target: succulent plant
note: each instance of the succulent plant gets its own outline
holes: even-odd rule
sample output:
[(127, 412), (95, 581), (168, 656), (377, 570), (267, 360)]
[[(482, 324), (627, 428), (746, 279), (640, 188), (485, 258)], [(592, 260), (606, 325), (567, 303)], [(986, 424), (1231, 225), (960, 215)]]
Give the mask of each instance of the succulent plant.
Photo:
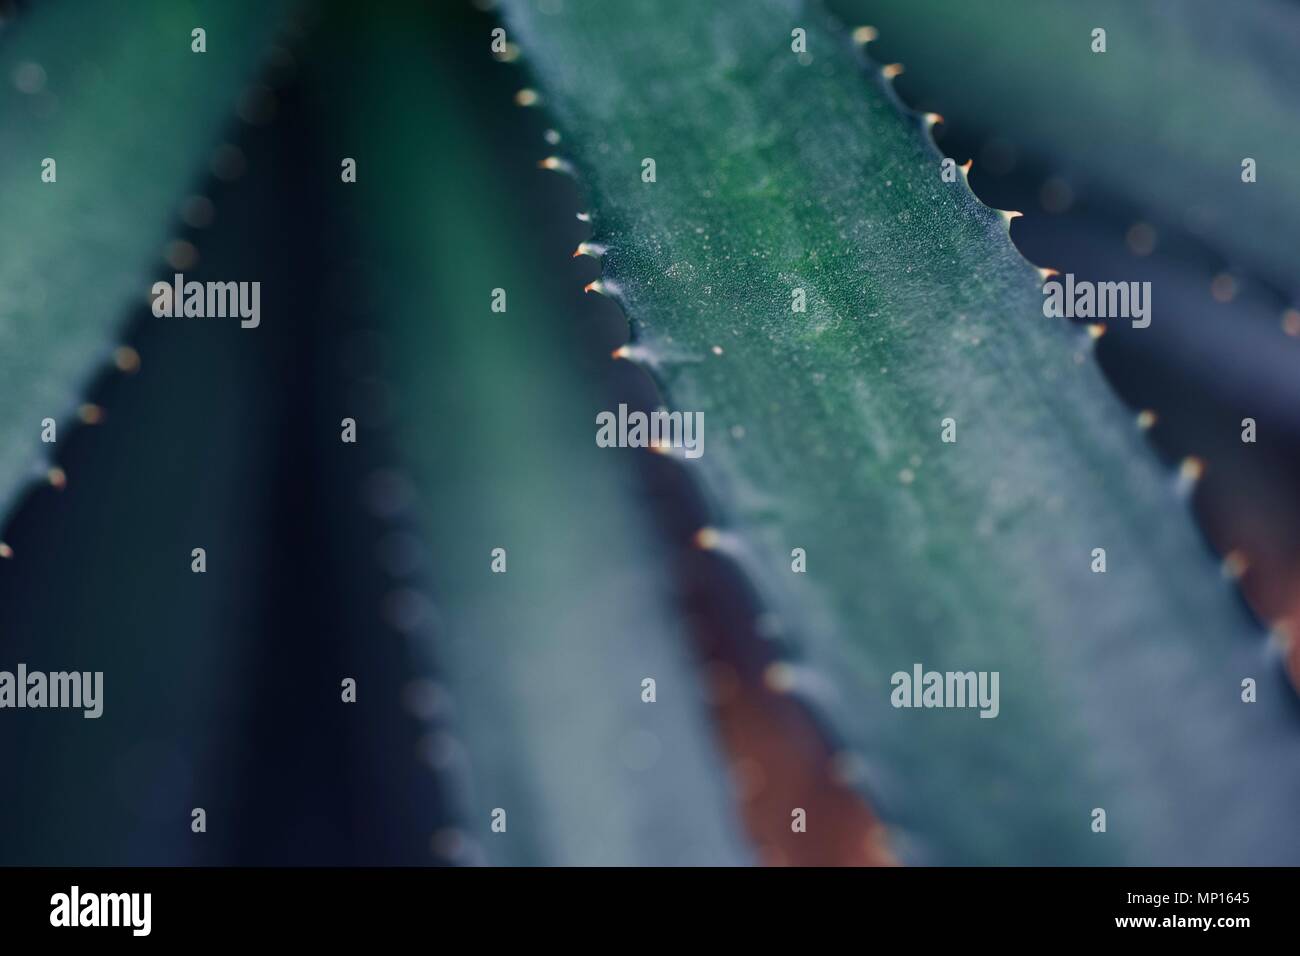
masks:
[[(1298, 434), (1278, 411), (1255, 458), (1235, 436), (1240, 409), (1285, 407), (1291, 340), (1274, 319), (1289, 293), (1288, 181), (1271, 177), (1293, 134), (1276, 127), (1285, 105), (1254, 56), (1290, 11), (1260, 2), (1221, 37), (1113, 4), (1098, 25), (1065, 7), (960, 11), (908, 4), (777, 0), (706, 4), (684, 0), (505, 0), (494, 14), (394, 0), (373, 16), (332, 5), (289, 12), (240, 4), (135, 4), (114, 30), (96, 5), (24, 10), (0, 40), (3, 193), (17, 253), (0, 268), (3, 405), (0, 493), (12, 504), (33, 472), (67, 491), (31, 494), (12, 520), (0, 592), (23, 631), (1, 659), (105, 671), (108, 701), (100, 722), (29, 713), (0, 732), (80, 825), (54, 846), (38, 790), (0, 789), (0, 862), (429, 862), (513, 864), (975, 863), (1290, 864), (1300, 778), (1295, 699), (1268, 633), (1236, 591), (1240, 515), (1271, 512), (1216, 507), (1275, 475)], [(1155, 296), (1209, 289), (1208, 249), (1268, 289), (1224, 304), (1251, 331), (1235, 336), (1197, 309), (1184, 324), (1077, 323), (1044, 314), (1045, 266), (1128, 281), (1109, 209), (1142, 214), (1162, 229)], [(1036, 190), (1046, 168), (1093, 202), (1081, 213), (1053, 197), (1044, 247), (1066, 258), (1034, 265), (1011, 240), (1012, 213), (980, 202), (962, 165), (935, 144), (935, 109), (1034, 158), (998, 188)], [(259, 328), (148, 315), (150, 285), (173, 274), (263, 281)], [(602, 448), (600, 422), (614, 411), (699, 416), (703, 445)], [(869, 58), (875, 20), (898, 35), (925, 110), (910, 109), (894, 90), (900, 69)], [(131, 315), (146, 317), (118, 364), (146, 374), (85, 389)], [(930, 707), (925, 674), (972, 676), (939, 686), (992, 696)], [(1225, 483), (1202, 512), (1217, 558), (1188, 503), (1206, 466)], [(1194, 127), (1198, 99), (1225, 114), (1223, 135), (1207, 148)], [(1222, 342), (1244, 371), (1207, 377), (1206, 342)], [(59, 466), (37, 455), (42, 418), (57, 419)], [(1158, 48), (1168, 73), (1148, 83), (1138, 48)], [(57, 566), (85, 569), (49, 609)], [(1142, 359), (1155, 341), (1163, 386), (1150, 393)], [(1237, 153), (1258, 157), (1264, 182), (1242, 183)], [(1088, 51), (1089, 29), (1108, 26), (1108, 60)], [(80, 795), (103, 777), (120, 777), (106, 803)], [(1251, 594), (1260, 615), (1281, 618), (1285, 601)], [(92, 446), (67, 415), (106, 423)], [(1067, 118), (1095, 114), (1097, 136), (1079, 138)], [(43, 156), (58, 156), (58, 182), (40, 181)], [(1189, 194), (1205, 215), (1174, 226)], [(200, 805), (214, 823), (200, 836), (188, 824)], [(202, 545), (211, 570), (192, 574), (191, 548)]]
[[(506, 9), (544, 100), (572, 140), (563, 167), (576, 169), (592, 190), (593, 245), (603, 250), (601, 289), (624, 306), (634, 331), (624, 357), (644, 363), (675, 406), (700, 409), (723, 428), (697, 467), (726, 524), (706, 540), (742, 564), (799, 639), (795, 683), (861, 758), (866, 788), (917, 858), (948, 862), (1264, 860), (1285, 853), (1265, 831), (1247, 847), (1233, 819), (1250, 820), (1272, 796), (1236, 780), (1270, 778), (1278, 812), (1293, 796), (1290, 699), (1273, 692), (1269, 732), (1236, 693), (1265, 640), (1219, 580), (1166, 473), (1141, 449), (1142, 439), (1090, 360), (1088, 333), (1044, 316), (1040, 274), (1009, 243), (1007, 214), (981, 206), (961, 178), (944, 183), (939, 153), (924, 135), (934, 117), (906, 112), (888, 90), (889, 71), (871, 68), (865, 83), (848, 35), (802, 4), (770, 3), (738, 25), (724, 11), (693, 5), (570, 5), (562, 18), (521, 2)], [(917, 660), (947, 670), (1000, 670), (1006, 697), (996, 722), (946, 712), (921, 716), (888, 706), (889, 677)], [(1124, 842), (1101, 843), (1082, 821), (1094, 806), (1133, 823)], [(1213, 809), (1232, 838), (1186, 840)], [(803, 62), (791, 52), (791, 31), (804, 30), (808, 54)], [(807, 575), (791, 574), (791, 549), (807, 553)], [(635, 176), (644, 155), (656, 161), (653, 184)], [(1094, 547), (1106, 549), (1106, 574), (1090, 567)], [(801, 290), (808, 311), (792, 312)]]

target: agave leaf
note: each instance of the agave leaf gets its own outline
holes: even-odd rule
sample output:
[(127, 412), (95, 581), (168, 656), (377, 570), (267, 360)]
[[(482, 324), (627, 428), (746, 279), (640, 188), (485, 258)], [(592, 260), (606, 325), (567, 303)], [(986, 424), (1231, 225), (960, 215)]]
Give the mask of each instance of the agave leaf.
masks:
[[(1292, 489), (1299, 479), (1300, 341), (1279, 333), (1279, 311), (1299, 290), (1294, 251), (1299, 239), (1300, 189), (1284, 168), (1300, 144), (1292, 117), (1300, 75), (1293, 52), (1300, 37), (1300, 10), (1293, 4), (1246, 0), (1227, 14), (1215, 3), (1019, 2), (968, 5), (832, 0), (831, 7), (850, 22), (866, 19), (881, 29), (872, 52), (908, 64), (899, 88), (909, 103), (947, 115), (946, 148), (960, 158), (983, 142), (1009, 147), (1017, 158), (1010, 175), (979, 176), (984, 151), (976, 152), (977, 189), (1016, 209), (1038, 208), (1043, 179), (1049, 173), (1069, 181), (1077, 198), (1068, 214), (1043, 216), (1017, 237), (1019, 245), (1053, 266), (1092, 278), (1150, 279), (1154, 287), (1153, 328), (1105, 337), (1099, 359), (1119, 393), (1158, 413), (1160, 447), (1208, 458), (1210, 481), (1197, 492), (1197, 516), (1221, 551), (1246, 559), (1250, 570), (1242, 585), (1254, 608), (1283, 633), (1296, 627), (1297, 501)], [(1154, 255), (1133, 256), (1119, 239), (1135, 217), (1151, 221), (1159, 238)], [(1226, 269), (1240, 286), (1227, 304), (1211, 295), (1211, 277)], [(1259, 444), (1241, 443), (1239, 422), (1248, 415), (1260, 424)], [(1241, 182), (1241, 162), (1247, 155), (1257, 161), (1258, 182)], [(1092, 30), (1107, 29), (1107, 53), (1092, 53)], [(1300, 687), (1300, 642), (1291, 642), (1292, 669)]]
[[(546, 271), (569, 267), (567, 258), (546, 263), (507, 184), (525, 175), (546, 181), (526, 155), (500, 165), (476, 125), (472, 83), (458, 90), (455, 65), (472, 49), (489, 69), (486, 30), (468, 35), (444, 29), (434, 50), (416, 38), (430, 32), (426, 11), (398, 4), (382, 19), (334, 21), (318, 67), (322, 112), (343, 118), (324, 152), (358, 160), (358, 183), (333, 185), (359, 228), (363, 286), (389, 343), (397, 468), (415, 490), (431, 542), (436, 624), (408, 623), (416, 649), (434, 660), (454, 699), (456, 746), (443, 746), (444, 757), (466, 771), (465, 828), (488, 862), (573, 864), (730, 863), (746, 859), (681, 623), (672, 612), (659, 544), (635, 513), (630, 456), (595, 447), (595, 417), (605, 401), (576, 362), (563, 301), (556, 302)], [(657, 703), (642, 702), (642, 679), (657, 681)], [(506, 573), (492, 572), (493, 549), (505, 548)], [(489, 310), (496, 288), (506, 290), (506, 312)], [(496, 808), (506, 810), (504, 834), (490, 829)]]
[[(0, 565), (0, 599), (7, 621), (1, 670), (25, 662), (31, 671), (102, 671), (102, 717), (85, 720), (78, 711), (2, 711), (0, 744), (8, 765), (0, 781), (0, 863), (7, 865), (185, 865), (239, 862), (237, 840), (261, 808), (236, 799), (241, 782), (228, 761), (243, 718), (266, 694), (247, 689), (269, 655), (251, 639), (271, 585), (262, 564), (273, 520), (265, 466), (276, 455), (277, 436), (248, 426), (276, 404), (279, 373), (265, 346), (249, 349), (251, 333), (227, 326), (154, 318), (139, 341), (144, 361), (137, 377), (109, 382), (105, 424), (73, 436), (67, 457), (68, 485), (55, 502), (40, 499), (21, 511), (13, 526), (15, 559)], [(207, 267), (258, 269), (268, 249), (246, 240), (262, 209), (221, 204), (222, 223), (202, 243), (204, 262), (195, 275), (216, 278)], [(198, 837), (189, 829), (194, 806), (207, 810), (210, 834)], [(191, 551), (205, 548), (207, 571), (191, 572)]]
[[(171, 222), (187, 188), (207, 173), (206, 162), (270, 38), (281, 5), (143, 0), (126, 4), (79, 2), (41, 4), (8, 26), (0, 55), (0, 212), (8, 244), (0, 261), (0, 517), (8, 511), (28, 475), (40, 468), (42, 419), (55, 418), (60, 439), (72, 427), (85, 385), (116, 344), (127, 312), (146, 299), (151, 284), (165, 266), (161, 259)], [(207, 53), (191, 52), (191, 29), (207, 30)], [(57, 182), (42, 182), (42, 161), (55, 159)]]
[[(336, 419), (322, 421), (315, 386), (339, 388), (339, 331), (329, 320), (333, 289), (319, 278), (333, 248), (330, 231), (319, 227), (321, 184), (307, 175), (320, 156), (289, 118), (298, 114), (293, 90), (278, 90), (277, 120), (270, 129), (243, 129), (237, 141), (249, 168), (236, 184), (204, 186), (217, 211), (211, 229), (190, 231), (202, 258), (187, 274), (200, 281), (243, 277), (262, 282), (262, 326), (252, 331), (225, 320), (146, 319), (132, 338), (144, 358), (137, 376), (109, 376), (91, 391), (106, 413), (102, 425), (75, 431), (60, 460), (69, 473), (66, 489), (35, 494), (10, 526), (16, 560), (0, 563), (0, 606), (5, 613), (0, 669), (103, 671), (103, 716), (88, 720), (75, 711), (2, 710), (0, 724), (0, 865), (401, 865), (430, 863), (429, 837), (442, 821), (437, 778), (415, 757), (418, 726), (401, 707), (411, 662), (403, 644), (374, 641), (380, 597), (390, 585), (373, 558), (375, 519), (352, 505), (371, 446), (340, 446)], [(339, 700), (341, 677), (357, 679), (357, 703)], [(189, 829), (194, 806), (207, 812), (206, 834)], [(191, 572), (191, 550), (206, 549), (206, 572)], [(280, 210), (284, 229), (264, 229), (267, 208)]]
[[(975, 200), (962, 181), (945, 183), (923, 119), (905, 114), (879, 74), (865, 74), (847, 35), (806, 4), (773, 0), (742, 4), (569, 2), (557, 9), (512, 0), (505, 18), (592, 196), (593, 240), (606, 245), (605, 287), (627, 310), (637, 348), (675, 408), (706, 414), (706, 453), (695, 464), (722, 517), (718, 546), (739, 560), (796, 637), (804, 661), (794, 680), (866, 766), (865, 786), (888, 822), (905, 859), (935, 863), (1294, 861), (1300, 762), (1290, 693), (1258, 630), (1220, 578), (1175, 490), (1099, 373), (1080, 329), (1043, 316), (1039, 277), (1010, 244), (1002, 216)], [(929, 670), (1000, 672), (1000, 715), (981, 720), (973, 710), (893, 708), (890, 675), (919, 663)], [(1240, 702), (1242, 678), (1259, 680), (1259, 703)], [(791, 549), (807, 549), (807, 574), (791, 573)], [(1108, 572), (1090, 572), (1092, 549), (1107, 549)], [(793, 29), (806, 30), (805, 62), (791, 49)], [(1092, 809), (1108, 811), (1107, 833), (1091, 832)], [(642, 181), (642, 159), (655, 158), (657, 182)], [(793, 289), (806, 291), (807, 313), (792, 313)], [(942, 419), (956, 422), (957, 442), (941, 441)]]
[[(1300, 74), (1295, 48), (1300, 39), (1300, 7), (1278, 0), (1252, 0), (1234, 5), (1229, 16), (1215, 0), (1139, 3), (1110, 0), (1083, 5), (1061, 0), (1018, 0), (981, 4), (954, 4), (940, 0), (830, 0), (831, 9), (850, 22), (866, 22), (880, 28), (881, 44), (906, 65), (908, 98), (1023, 147), (1067, 171), (1073, 179), (1123, 195), (1160, 221), (1186, 226), (1233, 261), (1294, 293), (1298, 290), (1294, 250), (1300, 246), (1300, 184), (1288, 170), (1300, 147), (1294, 100)], [(1257, 161), (1257, 182), (1243, 184), (1241, 163), (1247, 156)], [(1092, 53), (1092, 29), (1106, 29), (1107, 52)]]

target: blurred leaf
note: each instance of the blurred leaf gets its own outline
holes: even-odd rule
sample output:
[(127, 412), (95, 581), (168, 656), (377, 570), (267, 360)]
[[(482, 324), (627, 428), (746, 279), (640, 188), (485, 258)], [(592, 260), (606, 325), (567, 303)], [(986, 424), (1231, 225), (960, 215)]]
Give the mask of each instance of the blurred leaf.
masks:
[[(433, 657), (453, 696), (457, 741), (442, 740), (443, 757), (468, 771), (467, 830), (495, 864), (727, 864), (746, 859), (682, 625), (672, 612), (659, 543), (635, 513), (630, 459), (594, 446), (595, 416), (603, 401), (566, 348), (569, 318), (549, 293), (545, 269), (518, 208), (506, 198), (501, 178), (517, 173), (487, 150), (474, 112), (449, 63), (469, 41), (486, 62), (488, 36), (445, 36), (435, 50), (415, 38), (432, 35), (429, 13), (398, 4), (383, 18), (333, 21), (334, 36), (317, 65), (323, 110), (347, 120), (325, 153), (357, 158), (358, 183), (334, 183), (340, 202), (355, 203), (367, 305), (381, 315), (389, 347), (399, 473), (413, 487), (432, 542), (437, 609), (412, 603), (407, 627), (421, 652)], [(507, 810), (507, 832), (489, 831), (494, 808)], [(492, 550), (506, 549), (507, 573), (491, 572)], [(494, 288), (506, 289), (507, 312), (489, 310)], [(642, 679), (657, 681), (657, 703), (642, 702)]]
[[(1009, 243), (999, 214), (980, 205), (962, 182), (946, 184), (921, 119), (903, 114), (880, 78), (863, 77), (846, 35), (805, 4), (775, 0), (742, 4), (568, 2), (559, 14), (520, 0), (506, 3), (507, 21), (593, 197), (594, 241), (605, 245), (606, 288), (633, 320), (634, 355), (656, 375), (675, 409), (705, 412), (707, 439), (698, 473), (726, 519), (717, 546), (742, 564), (792, 631), (807, 661), (791, 678), (864, 761), (866, 786), (907, 860), (945, 863), (1278, 862), (1289, 858), (1300, 772), (1290, 691), (1231, 589), (1221, 581), (1172, 485), (1101, 377), (1079, 329), (1043, 316), (1038, 276)], [(1000, 671), (1000, 716), (988, 721), (967, 710), (891, 708), (891, 675), (919, 663), (934, 671)], [(1242, 705), (1238, 685), (1247, 676), (1260, 680), (1260, 702)], [(808, 31), (805, 64), (791, 50), (792, 29)], [(807, 549), (808, 574), (791, 574), (791, 549)], [(1108, 834), (1089, 831), (1094, 807), (1108, 810)], [(1108, 573), (1090, 572), (1091, 550), (1107, 549)], [(793, 289), (806, 290), (808, 313), (791, 313)], [(657, 183), (640, 179), (644, 157), (656, 159)], [(956, 421), (957, 443), (940, 441), (943, 419)]]
[[(7, 27), (0, 58), (0, 212), (8, 243), (0, 257), (0, 516), (9, 510), (27, 475), (40, 470), (41, 420), (56, 419), (60, 441), (73, 424), (88, 380), (110, 356), (127, 314), (147, 298), (151, 283), (168, 269), (162, 258), (172, 221), (187, 189), (206, 176), (206, 162), (271, 36), (281, 8), (278, 2), (258, 5), (196, 0), (134, 0), (130, 3), (55, 2), (40, 4)], [(207, 32), (207, 54), (191, 53), (191, 29), (202, 26)], [(42, 160), (48, 156), (57, 162), (57, 182), (42, 183)]]
[[(339, 330), (321, 265), (335, 266), (337, 245), (324, 221), (315, 140), (301, 128), (297, 91), (276, 88), (277, 120), (270, 129), (242, 129), (237, 140), (249, 167), (237, 183), (200, 186), (217, 211), (212, 227), (183, 233), (198, 244), (202, 260), (186, 274), (200, 281), (246, 277), (262, 282), (262, 325), (246, 331), (234, 320), (146, 318), (132, 337), (144, 358), (137, 376), (107, 375), (90, 393), (107, 411), (102, 425), (75, 430), (61, 449), (68, 487), (35, 494), (11, 523), (15, 560), (0, 563), (0, 602), (6, 621), (0, 667), (104, 672), (104, 715), (88, 721), (75, 711), (0, 710), (0, 750), (6, 766), (0, 786), (0, 865), (405, 865), (434, 863), (429, 837), (447, 817), (438, 778), (420, 758), (416, 738), (437, 721), (417, 722), (406, 708), (412, 661), (400, 641), (376, 642), (381, 597), (392, 584), (374, 558), (375, 518), (356, 505), (361, 471), (373, 466), (377, 445), (341, 446), (332, 404), (340, 399)], [(207, 810), (208, 833), (190, 832), (193, 807)], [(357, 680), (357, 702), (340, 701), (343, 677)], [(206, 573), (190, 571), (194, 547), (206, 550)], [(276, 209), (282, 228), (263, 229), (269, 208)]]
[[(71, 436), (68, 486), (50, 509), (43, 500), (21, 510), (14, 526), (15, 560), (0, 565), (0, 602), (7, 620), (2, 670), (24, 661), (31, 671), (103, 671), (103, 715), (85, 720), (80, 711), (2, 711), (0, 748), (12, 773), (0, 774), (0, 863), (7, 865), (187, 865), (236, 862), (233, 817), (250, 815), (235, 799), (239, 783), (227, 773), (244, 727), (234, 718), (256, 703), (249, 679), (265, 656), (252, 651), (253, 667), (239, 666), (267, 593), (261, 586), (269, 570), (262, 562), (273, 521), (265, 475), (276, 444), (273, 433), (249, 426), (276, 405), (270, 351), (233, 322), (180, 324), (180, 320), (154, 319), (141, 344), (145, 357), (138, 377), (111, 382), (106, 424)], [(253, 267), (258, 249), (237, 229), (219, 228), (203, 247), (209, 262)], [(189, 830), (191, 807), (208, 811), (210, 832), (201, 838)], [(206, 549), (206, 573), (191, 572), (192, 548)]]

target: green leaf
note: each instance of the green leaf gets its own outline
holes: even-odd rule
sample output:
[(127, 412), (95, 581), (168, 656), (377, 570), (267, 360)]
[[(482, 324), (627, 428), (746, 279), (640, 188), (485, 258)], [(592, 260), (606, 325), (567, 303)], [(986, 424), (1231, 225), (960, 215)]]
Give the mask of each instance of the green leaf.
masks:
[[(1295, 714), (1276, 661), (1216, 570), (1173, 487), (1097, 370), (1083, 331), (1043, 315), (1038, 275), (1013, 249), (1000, 214), (980, 205), (961, 180), (946, 184), (922, 118), (905, 114), (874, 67), (865, 74), (845, 32), (802, 2), (567, 2), (559, 13), (511, 0), (505, 21), (563, 134), (566, 153), (592, 196), (593, 240), (605, 245), (605, 287), (630, 316), (636, 356), (655, 374), (673, 408), (705, 413), (705, 455), (692, 465), (719, 506), (719, 547), (744, 566), (791, 633), (800, 657), (794, 682), (865, 765), (864, 787), (895, 830), (895, 844), (910, 861), (957, 863), (1255, 863), (1287, 860), (1300, 781)], [(928, 670), (1000, 672), (1000, 715), (982, 720), (973, 710), (892, 708), (890, 676), (919, 662)], [(1242, 704), (1239, 684), (1247, 676), (1260, 681), (1259, 703)], [(807, 63), (791, 51), (793, 29), (807, 30)], [(791, 573), (791, 549), (807, 549), (807, 574)], [(1108, 572), (1091, 573), (1091, 551), (1106, 548)], [(1092, 809), (1107, 810), (1108, 832), (1092, 833)], [(791, 312), (793, 289), (806, 291), (807, 313)], [(955, 420), (957, 442), (941, 442), (941, 422)], [(657, 182), (641, 180), (645, 157), (656, 160)]]
[[(272, 430), (248, 427), (284, 400), (278, 391), (285, 360), (264, 341), (250, 348), (252, 332), (201, 321), (187, 326), (160, 318), (143, 336), (140, 374), (112, 384), (105, 423), (78, 437), (76, 457), (103, 469), (70, 468), (69, 483), (52, 507), (25, 508), (14, 530), (15, 561), (0, 564), (0, 603), (7, 619), (2, 671), (24, 661), (30, 670), (102, 672), (101, 717), (85, 720), (79, 711), (3, 710), (0, 735), (8, 769), (0, 778), (0, 864), (69, 866), (234, 864), (247, 861), (239, 838), (273, 799), (246, 796), (265, 792), (265, 780), (248, 781), (243, 732), (268, 696), (280, 699), (264, 676), (271, 654), (256, 638), (265, 608), (284, 592), (284, 574), (265, 574), (275, 517), (270, 476), (282, 439)], [(252, 235), (274, 193), (242, 183), (202, 242), (204, 277), (229, 269), (259, 269), (276, 260), (271, 237)], [(205, 808), (214, 841), (190, 832), (190, 811)], [(206, 552), (206, 572), (192, 573), (193, 550)], [(273, 735), (259, 728), (258, 744)]]
[[(576, 357), (563, 299), (557, 302), (547, 272), (570, 267), (569, 258), (544, 263), (521, 208), (505, 185), (521, 175), (546, 178), (525, 155), (508, 165), (494, 156), (469, 99), (482, 91), (457, 88), (457, 64), (471, 48), (489, 69), (487, 34), (444, 34), (432, 50), (416, 39), (429, 31), (425, 12), (399, 4), (383, 19), (337, 21), (317, 65), (322, 114), (343, 118), (324, 153), (357, 158), (358, 182), (332, 184), (360, 230), (361, 276), (388, 345), (396, 470), (414, 490), (432, 547), (433, 608), (407, 626), (417, 653), (433, 659), (455, 702), (451, 766), (466, 771), (465, 829), (493, 864), (730, 864), (746, 858), (682, 623), (672, 611), (661, 546), (636, 512), (632, 459), (594, 446), (595, 417), (606, 401)], [(656, 680), (657, 702), (642, 701), (642, 679)], [(489, 829), (496, 808), (506, 810), (506, 832)], [(506, 312), (490, 310), (496, 288), (506, 290)], [(495, 548), (505, 549), (505, 574), (491, 570)], [(360, 442), (373, 437), (363, 420)]]
[[(28, 475), (41, 469), (40, 454), (42, 419), (55, 418), (60, 441), (73, 425), (86, 383), (109, 358), (128, 315), (147, 301), (151, 283), (169, 270), (161, 258), (181, 199), (207, 175), (206, 163), (270, 39), (281, 5), (141, 0), (127, 4), (43, 3), (8, 26), (0, 58), (0, 215), (7, 239), (0, 258), (0, 518), (8, 511)], [(191, 29), (207, 30), (207, 53), (191, 52)], [(43, 159), (55, 159), (56, 182), (42, 182)]]
[[(77, 432), (61, 460), (70, 474), (66, 489), (34, 494), (9, 528), (17, 559), (0, 563), (0, 602), (6, 620), (0, 669), (103, 671), (102, 716), (86, 720), (77, 712), (0, 709), (0, 750), (6, 761), (0, 784), (0, 865), (98, 865), (429, 864), (431, 836), (446, 819), (437, 778), (418, 757), (417, 736), (430, 731), (407, 711), (411, 658), (401, 641), (376, 639), (382, 598), (392, 584), (375, 558), (376, 518), (354, 503), (380, 444), (340, 445), (335, 409), (344, 380), (335, 286), (318, 280), (334, 271), (334, 234), (315, 225), (329, 207), (321, 204), (320, 153), (303, 128), (296, 89), (276, 85), (276, 121), (267, 128), (242, 130), (236, 139), (249, 167), (237, 183), (204, 189), (216, 207), (212, 227), (193, 234), (202, 259), (187, 275), (199, 281), (245, 276), (262, 281), (262, 324), (254, 331), (223, 320), (148, 320), (132, 339), (144, 357), (139, 373), (97, 383), (91, 395), (107, 408), (103, 424)], [(190, 831), (194, 807), (207, 810), (207, 835)], [(341, 702), (343, 677), (357, 680), (358, 703)], [(206, 549), (206, 572), (191, 571), (195, 547)], [(277, 209), (286, 229), (265, 229), (269, 208)]]
[[(906, 65), (905, 83), (918, 104), (1019, 145), (1082, 183), (1122, 195), (1161, 222), (1186, 227), (1234, 261), (1294, 293), (1297, 281), (1294, 250), (1300, 246), (1300, 181), (1290, 172), (1300, 149), (1300, 129), (1293, 119), (1300, 72), (1295, 50), (1300, 34), (1300, 7), (1275, 0), (1247, 0), (1227, 10), (1213, 0), (1158, 4), (1106, 0), (1082, 5), (1064, 0), (1007, 0), (994, 3), (955, 4), (940, 0), (831, 0), (830, 7), (849, 22), (869, 22), (880, 29), (880, 44)], [(1256, 159), (1258, 181), (1242, 183), (1242, 160)], [(1092, 30), (1106, 29), (1107, 52), (1092, 52)]]

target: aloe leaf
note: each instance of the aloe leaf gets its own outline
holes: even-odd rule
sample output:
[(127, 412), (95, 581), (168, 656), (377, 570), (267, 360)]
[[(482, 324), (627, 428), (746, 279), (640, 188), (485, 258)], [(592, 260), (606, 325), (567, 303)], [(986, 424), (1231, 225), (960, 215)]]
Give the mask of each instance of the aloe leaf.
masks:
[[(0, 516), (7, 512), (29, 474), (40, 467), (42, 420), (55, 419), (60, 439), (74, 423), (85, 385), (116, 345), (126, 314), (145, 299), (162, 263), (169, 227), (187, 189), (207, 174), (206, 162), (273, 32), (280, 5), (144, 0), (127, 4), (42, 3), (7, 26), (0, 58), (0, 213), (8, 243), (0, 262)], [(191, 30), (207, 30), (207, 53), (191, 52)], [(42, 182), (43, 161), (54, 159), (56, 182)]]
[[(1164, 222), (1185, 226), (1230, 258), (1294, 294), (1298, 289), (1294, 250), (1300, 245), (1300, 185), (1289, 169), (1300, 148), (1294, 100), (1300, 73), (1294, 49), (1300, 40), (1300, 7), (1278, 0), (1247, 0), (1227, 10), (1211, 0), (1170, 3), (1132, 3), (1110, 0), (1083, 5), (1061, 0), (1019, 0), (982, 4), (955, 4), (938, 0), (831, 0), (830, 7), (846, 20), (878, 26), (882, 45), (905, 64), (909, 96), (949, 117), (1004, 138), (1058, 165), (1077, 181), (1123, 195)], [(1257, 182), (1242, 183), (1242, 160), (1256, 159)], [(1106, 29), (1107, 52), (1092, 52), (1092, 30)]]
[[(1276, 661), (1216, 570), (1175, 490), (1099, 373), (1080, 329), (1043, 316), (1039, 277), (1010, 244), (1002, 217), (979, 203), (962, 182), (945, 183), (922, 117), (907, 115), (840, 28), (803, 3), (774, 0), (741, 4), (568, 2), (562, 7), (506, 2), (506, 23), (568, 143), (565, 153), (591, 194), (594, 241), (606, 246), (604, 287), (628, 312), (635, 345), (628, 352), (654, 372), (672, 407), (706, 414), (706, 452), (693, 466), (720, 510), (719, 548), (741, 562), (798, 642), (793, 682), (864, 762), (864, 786), (888, 822), (905, 860), (952, 863), (1111, 862), (1294, 862), (1300, 763), (1292, 702)], [(891, 707), (891, 675), (919, 663), (929, 670), (1000, 672), (1000, 715), (982, 720), (971, 710)], [(1260, 701), (1241, 703), (1240, 681), (1258, 679)], [(791, 549), (807, 549), (807, 574), (791, 573)], [(791, 49), (793, 29), (807, 31), (805, 63)], [(1108, 572), (1091, 573), (1091, 553), (1106, 548)], [(1107, 810), (1107, 833), (1091, 832), (1093, 808)], [(792, 313), (793, 289), (805, 290), (807, 313)], [(957, 442), (941, 441), (942, 419), (956, 422)], [(655, 158), (657, 182), (642, 181), (645, 158)]]
[[(323, 152), (357, 158), (358, 182), (332, 185), (358, 229), (362, 286), (388, 343), (396, 471), (413, 490), (432, 545), (433, 601), (408, 594), (405, 628), (420, 655), (432, 661), (454, 700), (454, 739), (443, 739), (438, 759), (464, 772), (464, 830), (487, 863), (566, 864), (735, 863), (746, 859), (682, 625), (672, 611), (660, 544), (635, 512), (631, 461), (595, 447), (593, 421), (605, 400), (577, 360), (563, 301), (557, 302), (546, 272), (570, 265), (567, 257), (544, 263), (521, 208), (503, 185), (522, 175), (546, 181), (526, 155), (506, 165), (489, 148), (454, 68), (471, 48), (490, 70), (487, 34), (447, 33), (430, 49), (427, 14), (412, 5), (395, 5), (384, 19), (334, 21), (316, 67), (322, 115), (338, 117)], [(642, 702), (642, 680), (655, 679), (657, 702)], [(506, 312), (490, 310), (495, 288), (506, 290)], [(491, 570), (495, 548), (505, 549), (505, 574)], [(505, 810), (505, 833), (491, 830), (496, 809)], [(411, 123), (412, 102), (420, 103), (419, 123)]]

